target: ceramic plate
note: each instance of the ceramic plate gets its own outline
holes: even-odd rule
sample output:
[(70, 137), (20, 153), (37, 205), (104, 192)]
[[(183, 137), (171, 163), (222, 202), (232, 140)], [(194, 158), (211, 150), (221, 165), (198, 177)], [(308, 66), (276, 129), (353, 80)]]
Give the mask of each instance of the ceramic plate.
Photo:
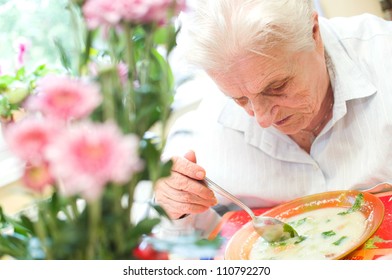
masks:
[[(381, 200), (377, 197), (369, 193), (352, 190), (348, 191), (336, 191), (316, 194), (296, 199), (284, 204), (278, 206), (262, 214), (284, 220), (297, 215), (314, 210), (330, 207), (343, 207), (348, 209), (353, 206), (358, 194), (363, 193), (364, 201), (358, 211), (362, 212), (366, 218), (366, 227), (358, 242), (334, 258), (335, 259), (340, 259), (347, 255), (363, 244), (366, 240), (370, 238), (380, 225), (383, 219), (384, 213), (384, 206)], [(259, 237), (254, 230), (251, 222), (248, 222), (236, 232), (230, 240), (226, 248), (225, 255), (225, 259), (232, 260), (245, 260), (249, 259), (249, 254), (253, 245)]]

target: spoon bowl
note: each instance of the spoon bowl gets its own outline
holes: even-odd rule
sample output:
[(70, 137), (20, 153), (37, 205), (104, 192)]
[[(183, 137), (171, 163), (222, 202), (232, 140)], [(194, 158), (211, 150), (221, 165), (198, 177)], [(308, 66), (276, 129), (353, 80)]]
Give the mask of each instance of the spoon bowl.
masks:
[(204, 182), (207, 187), (225, 197), (229, 199), (248, 213), (252, 219), (254, 229), (258, 234), (268, 242), (272, 242), (281, 241), (298, 236), (298, 234), (293, 227), (289, 225), (278, 219), (270, 217), (264, 216), (256, 216), (252, 210), (236, 197), (215, 183), (207, 177), (205, 177)]

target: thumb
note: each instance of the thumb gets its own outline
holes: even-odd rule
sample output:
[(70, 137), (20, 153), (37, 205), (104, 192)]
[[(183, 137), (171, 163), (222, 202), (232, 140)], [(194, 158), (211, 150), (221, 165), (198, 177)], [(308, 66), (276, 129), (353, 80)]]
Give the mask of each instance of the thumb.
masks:
[[(191, 162), (196, 164), (197, 162), (195, 152), (193, 150), (189, 150), (184, 156), (184, 158)], [(205, 176), (205, 171), (202, 167), (198, 166), (199, 170), (196, 174), (196, 178), (200, 180), (204, 178)]]
[(188, 151), (184, 156), (184, 158), (185, 158), (190, 161), (194, 163), (196, 163), (197, 162), (196, 157), (196, 155), (194, 151), (192, 150)]

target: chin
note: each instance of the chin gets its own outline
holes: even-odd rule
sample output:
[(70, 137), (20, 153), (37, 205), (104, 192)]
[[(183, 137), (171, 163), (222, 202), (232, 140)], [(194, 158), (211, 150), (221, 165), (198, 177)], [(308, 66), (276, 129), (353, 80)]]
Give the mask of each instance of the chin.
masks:
[(282, 133), (286, 135), (294, 135), (300, 132), (302, 130), (297, 128), (296, 129), (292, 128), (282, 128), (274, 127)]

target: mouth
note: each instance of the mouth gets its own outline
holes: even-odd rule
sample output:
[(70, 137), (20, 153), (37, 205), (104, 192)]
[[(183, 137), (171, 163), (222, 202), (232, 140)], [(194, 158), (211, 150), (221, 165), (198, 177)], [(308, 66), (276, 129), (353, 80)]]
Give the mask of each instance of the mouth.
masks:
[(291, 119), (292, 115), (290, 115), (274, 123), (275, 126), (278, 127), (283, 126), (285, 124)]

